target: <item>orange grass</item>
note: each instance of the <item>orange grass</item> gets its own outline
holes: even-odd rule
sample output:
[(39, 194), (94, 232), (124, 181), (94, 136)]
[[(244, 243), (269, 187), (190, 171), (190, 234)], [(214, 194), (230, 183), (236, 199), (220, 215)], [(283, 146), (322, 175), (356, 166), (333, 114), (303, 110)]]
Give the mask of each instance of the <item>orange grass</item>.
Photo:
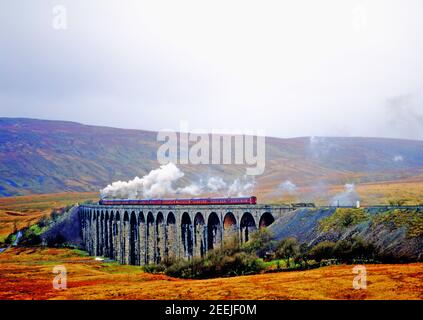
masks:
[[(381, 182), (356, 184), (356, 190), (359, 196), (362, 205), (373, 205), (388, 204), (392, 200), (405, 200), (405, 204), (412, 205), (423, 204), (423, 181), (415, 181), (410, 179), (402, 181), (389, 181)], [(331, 198), (337, 194), (345, 191), (344, 185), (327, 185), (322, 187), (320, 194), (311, 187), (299, 187), (294, 194), (287, 194), (280, 196), (267, 190), (260, 190), (256, 193), (259, 195), (259, 200), (267, 202), (281, 202), (285, 203), (300, 202), (313, 196), (314, 200), (307, 201), (313, 201), (319, 205), (328, 205)], [(260, 197), (261, 193), (264, 195)]]
[(98, 193), (80, 193), (71, 192), (67, 193), (50, 194), (12, 197), (6, 197), (0, 198), (0, 241), (13, 231), (15, 226), (19, 229), (35, 223), (44, 215), (49, 215), (52, 209), (57, 209), (80, 202), (91, 200), (98, 200)]
[[(153, 275), (142, 272), (138, 266), (122, 266), (115, 263), (103, 263), (90, 257), (84, 257), (71, 249), (12, 248), (0, 254), (0, 299), (423, 299), (423, 263), (388, 265), (367, 265), (367, 290), (356, 290), (352, 288), (353, 274), (351, 265), (332, 266), (306, 271), (296, 271), (204, 280), (189, 280), (177, 279), (161, 275)], [(54, 290), (52, 284), (54, 275), (52, 271), (55, 265), (64, 265), (68, 270), (67, 290)]]

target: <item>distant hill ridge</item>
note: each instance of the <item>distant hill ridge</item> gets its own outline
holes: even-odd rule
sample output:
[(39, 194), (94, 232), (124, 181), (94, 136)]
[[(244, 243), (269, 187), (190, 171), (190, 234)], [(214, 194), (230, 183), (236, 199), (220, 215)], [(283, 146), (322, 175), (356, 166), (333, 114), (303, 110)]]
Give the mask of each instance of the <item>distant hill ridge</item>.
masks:
[[(156, 140), (157, 132), (86, 125), (73, 122), (16, 118), (0, 118), (0, 196), (10, 196), (37, 193), (48, 193), (68, 191), (97, 191), (113, 181), (131, 179), (135, 176), (142, 176), (158, 166), (156, 159), (156, 152), (161, 143)], [(409, 178), (423, 173), (423, 141), (376, 138), (322, 138), (310, 138), (306, 137), (285, 139), (271, 137), (266, 139), (266, 171), (256, 179), (258, 188), (270, 192), (283, 181), (289, 180), (300, 186), (308, 186), (323, 182), (331, 184), (340, 184), (352, 181), (357, 182), (385, 181)], [(232, 165), (192, 165), (179, 167), (186, 173), (182, 183), (210, 176), (219, 176), (229, 181), (244, 174), (245, 168)]]

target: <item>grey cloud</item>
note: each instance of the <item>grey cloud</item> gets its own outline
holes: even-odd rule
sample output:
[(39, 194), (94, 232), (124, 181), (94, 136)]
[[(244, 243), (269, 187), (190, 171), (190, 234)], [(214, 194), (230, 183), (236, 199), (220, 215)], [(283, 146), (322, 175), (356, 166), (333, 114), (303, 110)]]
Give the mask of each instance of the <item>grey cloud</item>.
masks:
[[(166, 128), (178, 129), (180, 120), (188, 120), (192, 129), (266, 129), (266, 134), (281, 137), (304, 136), (379, 136), (423, 139), (422, 116), (418, 109), (423, 98), (418, 88), (423, 87), (422, 64), (423, 50), (419, 30), (423, 30), (423, 7), (420, 2), (409, 1), (410, 8), (406, 9), (402, 1), (376, 1), (366, 4), (370, 13), (368, 29), (357, 35), (351, 22), (355, 1), (328, 1), (321, 4), (306, 2), (313, 10), (304, 10), (304, 2), (283, 4), (279, 1), (270, 1), (266, 7), (256, 3), (215, 1), (205, 4), (188, 0), (179, 2), (160, 0), (156, 1), (68, 0), (59, 1), (68, 8), (68, 30), (58, 31), (51, 28), (52, 8), (58, 2), (51, 0), (28, 1), (18, 0), (5, 0), (0, 3), (0, 116), (33, 117), (79, 121), (83, 123), (155, 130)], [(394, 93), (410, 93), (413, 100), (390, 98)], [(388, 99), (387, 106), (379, 103)], [(398, 15), (392, 20), (392, 12)]]
[(407, 94), (405, 95), (401, 95), (389, 98), (386, 103), (386, 110), (388, 114), (389, 118), (389, 127), (399, 135), (397, 136), (403, 136), (416, 139), (421, 139), (423, 135), (423, 114), (417, 110), (422, 110), (422, 104), (417, 105), (411, 94)]

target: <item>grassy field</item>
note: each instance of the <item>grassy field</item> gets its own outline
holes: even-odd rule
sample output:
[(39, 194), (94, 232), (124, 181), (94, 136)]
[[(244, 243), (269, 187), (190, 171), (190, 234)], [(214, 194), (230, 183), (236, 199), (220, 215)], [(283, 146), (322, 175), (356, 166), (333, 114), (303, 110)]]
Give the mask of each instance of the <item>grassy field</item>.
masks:
[[(389, 204), (389, 201), (404, 200), (404, 204), (413, 205), (423, 204), (423, 179), (410, 179), (402, 181), (391, 181), (368, 183), (356, 184), (355, 189), (359, 196), (361, 205), (370, 205)], [(320, 205), (328, 205), (331, 198), (337, 194), (342, 193), (345, 189), (344, 185), (328, 185), (324, 186), (319, 186), (320, 190), (316, 191), (316, 187), (299, 187), (293, 194), (285, 194), (279, 197), (275, 194), (265, 189), (259, 190), (256, 194), (264, 194), (259, 200), (267, 202), (287, 203), (298, 202), (314, 202)]]
[[(296, 271), (203, 280), (187, 280), (177, 279), (162, 275), (153, 275), (142, 272), (138, 266), (122, 266), (115, 263), (105, 263), (83, 255), (81, 252), (69, 249), (13, 248), (0, 254), (0, 299), (423, 299), (423, 263), (395, 265), (367, 265), (367, 289), (357, 290), (352, 288), (353, 275), (351, 265), (332, 266), (306, 271)], [(52, 271), (55, 265), (64, 265), (67, 269), (67, 290), (53, 290), (52, 281), (55, 276)]]
[(19, 229), (25, 227), (38, 221), (42, 216), (50, 214), (52, 210), (61, 208), (80, 202), (91, 200), (98, 200), (98, 193), (71, 193), (64, 193), (14, 197), (6, 197), (0, 198), (0, 241), (13, 231), (15, 227)]

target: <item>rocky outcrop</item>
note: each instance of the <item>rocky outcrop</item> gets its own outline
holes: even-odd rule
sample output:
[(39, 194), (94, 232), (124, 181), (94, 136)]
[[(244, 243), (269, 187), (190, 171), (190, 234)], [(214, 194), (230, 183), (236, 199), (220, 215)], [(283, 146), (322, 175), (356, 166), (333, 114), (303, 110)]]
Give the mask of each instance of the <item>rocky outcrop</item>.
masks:
[[(333, 208), (325, 209), (301, 209), (288, 213), (274, 222), (269, 228), (273, 235), (277, 240), (289, 237), (295, 237), (300, 243), (306, 243), (311, 246), (326, 240), (335, 242), (339, 240), (349, 240), (355, 238), (359, 238), (374, 245), (382, 256), (390, 257), (399, 260), (404, 260), (419, 261), (423, 260), (423, 225), (422, 219), (423, 209), (394, 209), (390, 208), (377, 210), (371, 209), (365, 209), (368, 218), (358, 223), (336, 229), (322, 230), (321, 222), (335, 213), (337, 209)], [(399, 211), (402, 219), (398, 219)]]
[(70, 245), (78, 247), (82, 247), (81, 226), (79, 217), (78, 212), (78, 206), (74, 206), (68, 211), (63, 214), (58, 222), (54, 223), (50, 228), (41, 235), (42, 244), (51, 246), (64, 245)]

